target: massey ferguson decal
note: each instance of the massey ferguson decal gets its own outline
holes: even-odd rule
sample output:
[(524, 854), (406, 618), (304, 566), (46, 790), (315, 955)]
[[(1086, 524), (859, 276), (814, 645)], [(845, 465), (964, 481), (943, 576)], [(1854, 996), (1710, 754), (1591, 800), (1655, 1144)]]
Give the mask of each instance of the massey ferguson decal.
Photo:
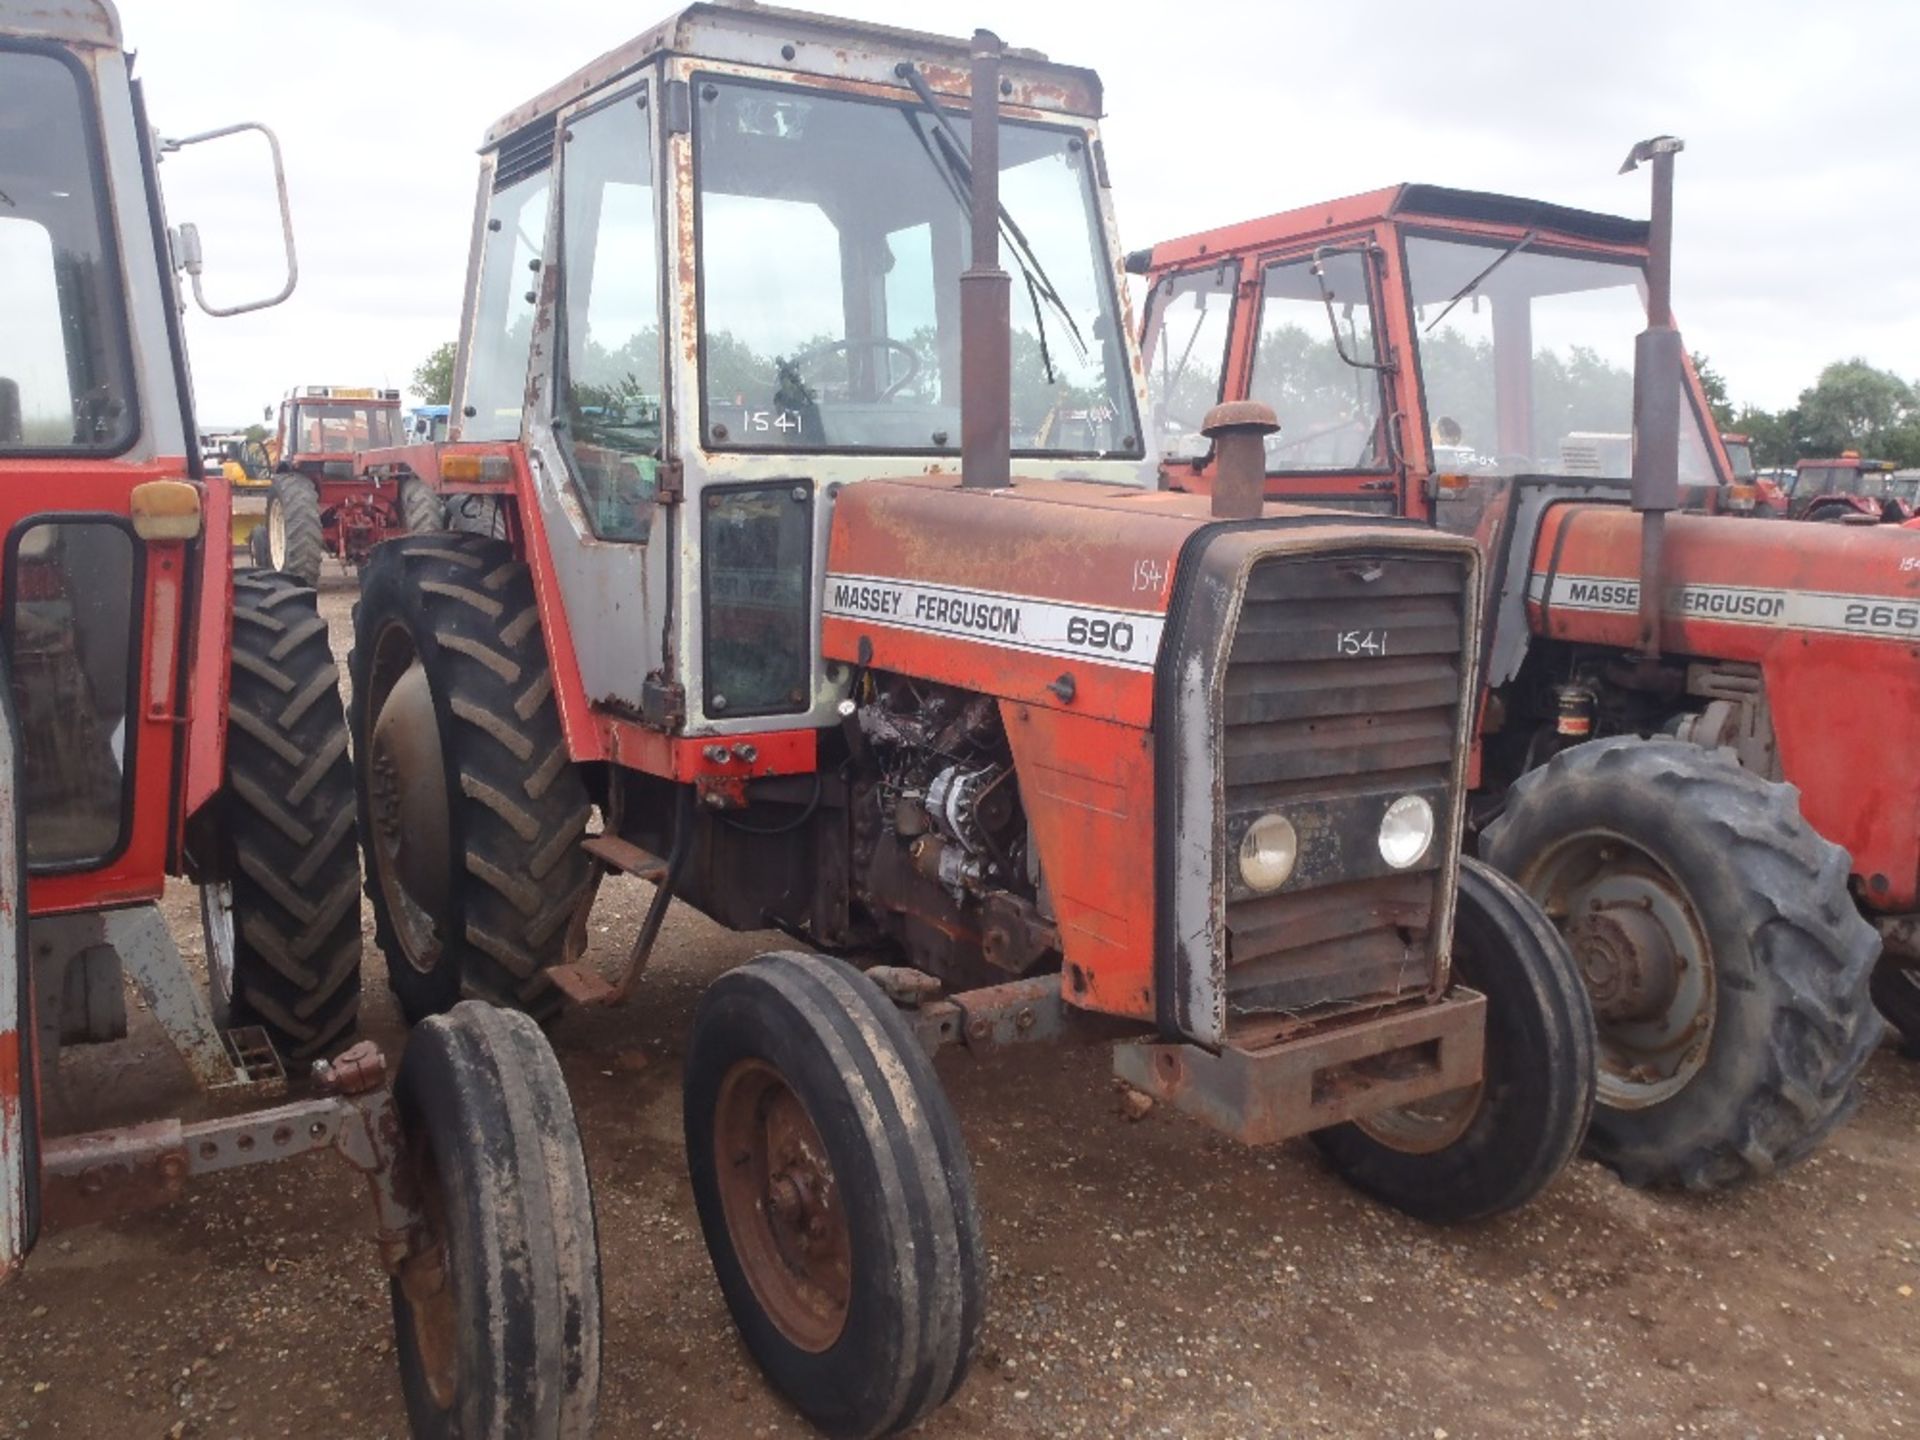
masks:
[(1083, 659), (1139, 671), (1152, 670), (1165, 622), (1160, 613), (1081, 605), (1032, 597), (963, 590), (877, 577), (828, 574), (823, 605), (824, 615), (851, 620), (866, 620), (905, 630), (963, 637), (1026, 652)]
[[(1760, 627), (1902, 640), (1920, 639), (1920, 599), (1903, 600), (1882, 596), (1712, 584), (1691, 584), (1670, 588), (1664, 608), (1668, 616)], [(1553, 612), (1637, 613), (1639, 603), (1639, 582), (1615, 577), (1557, 574), (1548, 596), (1546, 576), (1536, 574), (1530, 579), (1528, 600)]]

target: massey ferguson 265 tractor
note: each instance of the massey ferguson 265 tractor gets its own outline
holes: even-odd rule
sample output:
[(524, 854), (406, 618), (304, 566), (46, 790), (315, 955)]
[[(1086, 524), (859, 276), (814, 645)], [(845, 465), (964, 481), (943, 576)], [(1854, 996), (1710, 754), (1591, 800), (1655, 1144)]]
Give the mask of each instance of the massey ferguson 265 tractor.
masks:
[[(498, 500), (504, 538), (451, 533), (385, 544), (366, 565), (356, 623), (352, 715), (370, 893), (400, 1004), (418, 1017), (476, 992), (541, 1013), (629, 994), (674, 897), (737, 929), (781, 928), (796, 942), (717, 979), (700, 1004), (685, 1062), (685, 1134), (695, 1198), (718, 1280), (747, 1345), (775, 1384), (829, 1433), (864, 1436), (902, 1429), (950, 1396), (966, 1371), (986, 1300), (982, 1234), (965, 1147), (926, 1052), (1050, 1038), (1104, 1017), (1126, 1080), (1237, 1137), (1263, 1143), (1315, 1131), (1332, 1164), (1369, 1192), (1429, 1218), (1489, 1215), (1536, 1194), (1578, 1145), (1591, 1103), (1591, 1012), (1565, 946), (1513, 883), (1460, 855), (1480, 594), (1474, 545), (1427, 528), (1260, 504), (1258, 407), (1226, 407), (1210, 421), (1229, 464), (1211, 500), (1156, 487), (1109, 200), (1097, 77), (1028, 52), (754, 6), (694, 5), (510, 113), (486, 136), (449, 442), (429, 462), (444, 497)], [(647, 876), (659, 887), (618, 977), (580, 963), (595, 882), (611, 869)]]
[(1809, 1151), (1852, 1107), (1856, 1074), (1881, 1033), (1867, 994), (1881, 932), (1888, 958), (1875, 986), (1889, 1015), (1920, 1039), (1917, 912), (1920, 900), (1920, 535), (1894, 527), (1771, 526), (1669, 511), (1685, 500), (1715, 509), (1731, 473), (1668, 313), (1672, 140), (1635, 150), (1656, 169), (1652, 224), (1507, 197), (1409, 184), (1159, 245), (1132, 262), (1154, 278), (1146, 322), (1151, 394), (1172, 480), (1204, 492), (1221, 460), (1194, 422), (1211, 405), (1249, 398), (1273, 406), (1283, 427), (1266, 445), (1267, 493), (1410, 516), (1478, 538), (1490, 572), (1473, 822), (1483, 855), (1522, 882), (1562, 929), (1586, 977), (1600, 1024), (1601, 1077), (1590, 1148), (1632, 1182), (1714, 1187), (1768, 1172)]
[(329, 555), (352, 567), (363, 564), (375, 545), (399, 535), (437, 531), (446, 527), (445, 509), (431, 490), (417, 479), (388, 480), (378, 472), (357, 470), (357, 453), (399, 446), (405, 440), (399, 390), (307, 384), (289, 392), (279, 405), (276, 433), (278, 457), (263, 524), (253, 531), (249, 550), (256, 566), (289, 574), (309, 586), (317, 585), (323, 561)]
[[(203, 299), (197, 232), (167, 229), (158, 188), (159, 157), (250, 125), (174, 141), (153, 137), (112, 8), (100, 0), (0, 0), (0, 603), (0, 1279), (16, 1270), (45, 1226), (85, 1222), (177, 1198), (191, 1177), (331, 1149), (368, 1178), (392, 1294), (402, 1381), (414, 1436), (584, 1438), (590, 1427), (598, 1382), (598, 1271), (588, 1182), (564, 1082), (541, 1032), (525, 1018), (470, 1004), (415, 1031), (390, 1090), (379, 1050), (355, 1044), (361, 941), (352, 780), (337, 674), (313, 593), (281, 574), (232, 574), (227, 477), (204, 468), (193, 422), (173, 256)], [(44, 1091), (58, 1084), (57, 1047), (125, 1035), (124, 972), (201, 1085), (228, 1098), (284, 1092), (294, 1061), (312, 1081), (292, 1104), (59, 1137), (41, 1134)], [(170, 873), (200, 884), (211, 997), (197, 989), (157, 906)]]

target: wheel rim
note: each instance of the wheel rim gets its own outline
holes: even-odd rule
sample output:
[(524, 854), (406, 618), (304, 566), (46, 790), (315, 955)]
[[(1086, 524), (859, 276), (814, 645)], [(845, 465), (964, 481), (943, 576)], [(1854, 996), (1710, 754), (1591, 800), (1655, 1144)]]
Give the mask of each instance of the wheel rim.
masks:
[(447, 1211), (442, 1183), (428, 1147), (423, 1142), (415, 1146), (415, 1173), (419, 1199), (431, 1237), (430, 1244), (407, 1261), (400, 1278), (419, 1370), (432, 1403), (443, 1412), (453, 1408), (459, 1387), (457, 1304), (446, 1259), (445, 1243)]
[(1455, 1144), (1467, 1131), (1478, 1114), (1485, 1085), (1478, 1084), (1447, 1092), (1407, 1105), (1373, 1113), (1355, 1121), (1359, 1129), (1380, 1144), (1403, 1154), (1433, 1154)]
[(369, 701), (371, 716), (367, 771), (372, 863), (404, 960), (422, 974), (432, 971), (442, 958), (451, 901), (451, 816), (437, 719), (430, 682), (403, 627), (390, 625), (375, 642)]
[(1634, 842), (1612, 832), (1589, 832), (1564, 841), (1533, 862), (1523, 883), (1561, 931), (1578, 966), (1594, 1006), (1599, 1040), (1598, 1103), (1617, 1109), (1643, 1109), (1672, 1099), (1700, 1072), (1710, 1053), (1716, 1006), (1716, 980), (1707, 931), (1683, 885), (1664, 864)]
[(715, 1111), (714, 1132), (718, 1188), (732, 1245), (759, 1305), (791, 1345), (812, 1354), (829, 1349), (844, 1330), (852, 1294), (851, 1235), (839, 1188), (822, 1138), (802, 1102), (773, 1067), (758, 1059), (736, 1063), (722, 1080)]
[(235, 963), (234, 899), (232, 882), (223, 881), (200, 887), (200, 893), (209, 987), (217, 1024), (225, 1025), (229, 1021)]
[(268, 557), (272, 568), (277, 571), (285, 571), (287, 555), (287, 540), (284, 507), (275, 499), (269, 499), (266, 520)]

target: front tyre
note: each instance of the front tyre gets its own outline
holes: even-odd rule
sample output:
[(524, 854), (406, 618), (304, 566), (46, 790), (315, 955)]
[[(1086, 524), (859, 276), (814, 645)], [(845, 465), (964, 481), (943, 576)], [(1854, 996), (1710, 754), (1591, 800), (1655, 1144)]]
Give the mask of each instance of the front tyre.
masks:
[(276, 475), (270, 489), (265, 520), (267, 568), (292, 576), (306, 586), (317, 587), (325, 552), (325, 536), (318, 491), (313, 481), (303, 474), (288, 472)]
[(873, 983), (842, 962), (785, 951), (762, 956), (711, 984), (699, 1004), (685, 1065), (684, 1114), (688, 1160), (698, 1213), (718, 1282), (747, 1347), (775, 1386), (815, 1425), (835, 1437), (871, 1437), (902, 1431), (940, 1405), (959, 1385), (970, 1362), (983, 1314), (985, 1267), (980, 1225), (963, 1138), (928, 1059), (897, 1011)]
[(217, 1009), (224, 1001), (226, 1024), (264, 1027), (282, 1057), (301, 1062), (332, 1053), (352, 1038), (359, 1010), (361, 949), (358, 858), (354, 843), (354, 791), (338, 672), (314, 592), (284, 574), (251, 572), (235, 575), (225, 788), (220, 798), (221, 873), (231, 879), (206, 895), (210, 975)]
[(1313, 1139), (1346, 1179), (1373, 1197), (1426, 1221), (1455, 1222), (1491, 1217), (1526, 1204), (1559, 1174), (1581, 1145), (1593, 1110), (1595, 1047), (1593, 1014), (1581, 978), (1563, 941), (1540, 910), (1513, 882), (1473, 859), (1462, 859), (1453, 942), (1453, 976), (1488, 997), (1483, 1077), (1479, 1085), (1314, 1133)]
[(1906, 1053), (1920, 1058), (1920, 968), (1896, 965), (1890, 960), (1884, 960), (1875, 969), (1871, 986), (1872, 997), (1879, 1012), (1901, 1035)]
[(1588, 1149), (1630, 1184), (1718, 1189), (1773, 1172), (1812, 1151), (1857, 1104), (1856, 1077), (1882, 1033), (1868, 991), (1879, 940), (1849, 897), (1847, 854), (1818, 836), (1799, 814), (1796, 790), (1742, 770), (1729, 756), (1679, 741), (1616, 737), (1575, 746), (1514, 783), (1504, 812), (1482, 837), (1483, 856), (1520, 882), (1561, 929), (1586, 980), (1599, 1024), (1600, 1088)]
[(585, 1440), (592, 1428), (600, 1380), (602, 1307), (595, 1217), (581, 1141), (563, 1076), (544, 1035), (529, 1018), (473, 1002), (420, 1024), (409, 1039), (393, 1089), (411, 1170), (436, 1243), (390, 1284), (397, 1354), (412, 1435), (418, 1440)]
[(407, 476), (400, 480), (398, 488), (399, 511), (404, 528), (409, 534), (428, 534), (446, 530), (448, 526), (448, 508), (436, 493), (417, 477)]

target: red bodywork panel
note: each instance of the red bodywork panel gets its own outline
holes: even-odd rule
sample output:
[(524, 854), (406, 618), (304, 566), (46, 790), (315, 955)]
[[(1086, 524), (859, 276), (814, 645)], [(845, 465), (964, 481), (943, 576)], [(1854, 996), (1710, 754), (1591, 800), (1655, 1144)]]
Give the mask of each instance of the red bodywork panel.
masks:
[[(169, 871), (179, 868), (180, 832), (187, 816), (217, 790), (223, 766), (226, 672), (231, 606), (231, 568), (224, 543), (213, 547), (220, 557), (209, 563), (205, 536), (226, 537), (230, 497), (223, 481), (202, 481), (202, 543), (134, 541), (144, 552), (144, 582), (134, 601), (139, 664), (133, 676), (126, 721), (134, 763), (125, 846), (107, 865), (80, 872), (31, 877), (27, 905), (34, 916), (158, 899)], [(0, 533), (40, 516), (128, 516), (131, 490), (147, 480), (181, 479), (188, 473), (185, 456), (137, 464), (92, 460), (24, 460), (7, 462), (0, 492)]]
[[(1669, 586), (1662, 645), (1670, 655), (1753, 662), (1761, 667), (1783, 773), (1801, 792), (1801, 810), (1817, 831), (1850, 852), (1862, 900), (1876, 910), (1900, 913), (1920, 905), (1920, 668), (1920, 547), (1898, 527), (1754, 526), (1678, 514), (1668, 519), (1665, 558)], [(1632, 649), (1637, 642), (1640, 517), (1621, 507), (1569, 504), (1548, 509), (1534, 549), (1528, 611), (1533, 632), (1560, 641)]]

